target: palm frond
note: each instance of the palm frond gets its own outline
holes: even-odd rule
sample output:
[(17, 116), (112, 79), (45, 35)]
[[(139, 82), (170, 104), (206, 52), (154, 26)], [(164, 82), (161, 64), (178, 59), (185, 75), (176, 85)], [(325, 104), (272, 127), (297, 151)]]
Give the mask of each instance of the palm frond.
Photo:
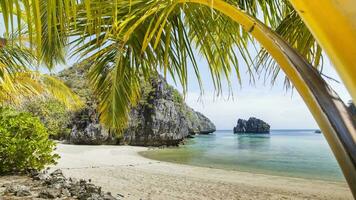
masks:
[(2, 41), (2, 45), (0, 49), (0, 104), (20, 104), (23, 100), (32, 98), (35, 96), (50, 96), (65, 104), (70, 109), (74, 109), (82, 107), (82, 103), (78, 96), (73, 93), (62, 81), (50, 75), (42, 74), (35, 70), (34, 64), (36, 63), (36, 57), (32, 54), (35, 53), (25, 46), (19, 44), (19, 40), (16, 38), (16, 34), (10, 34), (7, 39), (3, 38)]
[[(13, 34), (17, 30), (25, 30), (26, 38), (28, 36), (30, 48), (35, 50), (37, 53), (37, 58), (41, 58), (48, 68), (52, 69), (56, 63), (64, 61), (66, 41), (67, 41), (68, 23), (76, 18), (76, 10), (77, 0), (55, 0), (51, 1), (43, 0), (14, 0), (4, 1), (4, 0), (0, 2), (0, 8), (5, 27), (5, 35)], [(21, 31), (19, 35), (20, 40), (24, 33)], [(17, 24), (16, 28), (13, 24)]]
[(75, 94), (60, 80), (52, 76), (40, 74), (40, 73), (35, 71), (31, 71), (23, 70), (25, 71), (15, 73), (10, 75), (8, 74), (5, 75), (3, 80), (0, 84), (0, 103), (10, 105), (18, 105), (27, 100), (40, 97), (44, 98), (51, 97), (55, 99), (64, 104), (67, 108), (71, 110), (75, 110), (81, 108), (83, 104), (79, 97)]
[[(100, 98), (101, 115), (105, 115), (109, 117), (103, 117), (103, 121), (110, 126), (124, 123), (109, 119), (119, 119), (124, 120), (129, 108), (129, 100), (126, 105), (120, 105), (120, 110), (116, 108), (115, 102), (124, 103), (126, 102), (117, 98), (132, 99), (138, 91), (130, 92), (127, 86), (125, 90), (109, 89), (121, 84), (112, 81), (118, 81), (113, 74), (118, 71), (124, 74), (125, 70), (116, 68), (123, 68), (134, 65), (135, 70), (128, 70), (137, 81), (142, 74), (145, 80), (151, 74), (161, 70), (165, 76), (168, 72), (177, 83), (181, 84), (185, 94), (188, 83), (188, 63), (192, 63), (195, 75), (203, 91), (200, 71), (201, 67), (208, 67), (218, 96), (222, 92), (222, 81), (226, 80), (229, 86), (231, 86), (230, 76), (232, 72), (236, 73), (239, 80), (241, 75), (239, 65), (244, 64), (248, 66), (250, 76), (252, 80), (257, 69), (254, 68), (254, 59), (248, 45), (254, 43), (248, 32), (244, 31), (240, 25), (218, 12), (208, 7), (181, 1), (159, 0), (126, 0), (115, 2), (107, 0), (92, 1), (77, 5), (77, 19), (71, 26), (69, 35), (76, 39), (71, 42), (75, 47), (73, 53), (81, 56), (92, 63), (91, 77), (94, 81), (94, 88)], [(275, 27), (279, 26), (292, 11), (290, 6), (284, 0), (278, 1), (245, 1), (241, 0), (228, 2), (244, 9), (253, 17), (260, 17), (259, 11), (262, 11), (262, 17), (266, 23)], [(203, 56), (207, 61), (209, 66), (198, 66), (196, 56)], [(91, 16), (88, 18), (88, 9), (90, 9)], [(117, 113), (112, 112), (116, 109)]]
[[(323, 51), (320, 46), (316, 41), (311, 33), (298, 15), (296, 11), (291, 9), (291, 11), (289, 12), (275, 29), (276, 33), (278, 34), (286, 41), (295, 49), (316, 68), (322, 71), (323, 61)], [(276, 81), (280, 71), (280, 68), (273, 58), (270, 56), (266, 50), (262, 49), (257, 57), (257, 61), (258, 71), (264, 73), (266, 78), (270, 77), (272, 85)], [(285, 87), (288, 88), (292, 87), (292, 86), (287, 77), (285, 77)]]

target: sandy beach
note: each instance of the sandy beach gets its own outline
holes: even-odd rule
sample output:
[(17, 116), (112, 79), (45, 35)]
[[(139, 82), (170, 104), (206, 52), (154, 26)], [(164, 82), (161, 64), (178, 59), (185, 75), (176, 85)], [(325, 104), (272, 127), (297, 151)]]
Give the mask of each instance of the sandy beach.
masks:
[(101, 185), (105, 191), (111, 191), (113, 195), (121, 199), (151, 199), (155, 200), (182, 199), (257, 199), (328, 199), (332, 200), (343, 199), (353, 199), (350, 191), (345, 183), (339, 182), (332, 182), (259, 174), (183, 165), (152, 160), (140, 156), (138, 152), (148, 150), (144, 147), (122, 146), (86, 146), (58, 144), (56, 151), (61, 157), (57, 165), (50, 170), (62, 169), (63, 173), (67, 176), (79, 179), (83, 178), (87, 179), (91, 179), (94, 184)]

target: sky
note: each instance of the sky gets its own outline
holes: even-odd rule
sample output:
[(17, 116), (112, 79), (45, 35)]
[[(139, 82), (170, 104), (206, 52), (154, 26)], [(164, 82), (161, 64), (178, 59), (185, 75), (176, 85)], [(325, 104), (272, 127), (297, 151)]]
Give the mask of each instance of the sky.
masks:
[[(238, 118), (248, 119), (253, 116), (261, 119), (270, 124), (272, 129), (317, 129), (318, 127), (308, 109), (296, 90), (285, 91), (283, 87), (283, 82), (284, 74), (281, 73), (275, 85), (271, 86), (269, 80), (257, 79), (255, 85), (250, 85), (249, 76), (247, 72), (247, 67), (241, 64), (240, 69), (242, 80), (242, 84), (240, 85), (235, 74), (231, 76), (233, 92), (233, 98), (228, 95), (227, 84), (223, 89), (223, 96), (216, 97), (213, 85), (211, 80), (207, 62), (203, 59), (197, 59), (203, 82), (204, 93), (201, 97), (199, 87), (193, 72), (191, 64), (187, 67), (191, 70), (188, 73), (188, 91), (185, 100), (187, 104), (195, 110), (200, 112), (207, 116), (216, 126), (218, 130), (231, 130), (236, 124)], [(342, 83), (337, 83), (332, 81), (328, 81), (332, 87), (340, 96), (347, 103), (351, 98), (347, 91)], [(340, 79), (330, 63), (328, 58), (324, 56), (325, 61), (323, 73), (339, 81)], [(56, 67), (55, 71), (59, 71), (70, 66), (77, 61), (74, 59), (68, 59), (66, 65), (61, 65)], [(167, 81), (172, 85), (182, 92), (181, 86), (174, 84), (171, 77), (167, 76)], [(4, 26), (0, 23), (0, 36), (4, 31)]]
[[(208, 77), (203, 80), (204, 94), (200, 97), (200, 90), (197, 82), (191, 71), (188, 82), (189, 84), (188, 92), (185, 98), (186, 103), (194, 109), (202, 113), (212, 120), (218, 130), (231, 130), (239, 118), (247, 119), (252, 116), (262, 119), (271, 125), (271, 129), (317, 129), (318, 127), (311, 114), (300, 96), (296, 90), (290, 90), (286, 91), (283, 86), (284, 74), (280, 73), (279, 77), (275, 85), (271, 85), (267, 78), (266, 82), (263, 78), (257, 79), (255, 84), (251, 85), (249, 79), (249, 75), (246, 68), (242, 64), (241, 69), (242, 84), (240, 85), (236, 76), (231, 76), (233, 87), (233, 98), (229, 97), (226, 86), (221, 97), (216, 97), (212, 83), (209, 74), (207, 63), (202, 59), (198, 63), (204, 78)], [(342, 83), (338, 83), (333, 81), (328, 81), (329, 83), (345, 102), (348, 102), (351, 98), (349, 94)], [(340, 79), (325, 55), (325, 60), (323, 73), (339, 81)], [(174, 82), (168, 76), (168, 82), (174, 85)], [(177, 88), (182, 91), (179, 85)]]

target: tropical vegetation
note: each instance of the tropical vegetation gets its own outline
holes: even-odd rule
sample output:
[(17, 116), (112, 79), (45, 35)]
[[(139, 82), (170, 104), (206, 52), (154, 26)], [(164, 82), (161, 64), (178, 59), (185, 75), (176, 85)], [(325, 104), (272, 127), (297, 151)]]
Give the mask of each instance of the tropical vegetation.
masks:
[[(230, 75), (234, 73), (240, 78), (239, 64), (247, 63), (252, 81), (255, 74), (263, 72), (274, 81), (281, 70), (286, 74), (286, 85), (294, 87), (301, 95), (326, 137), (336, 157), (355, 196), (356, 192), (356, 135), (355, 123), (345, 105), (322, 77), (322, 59), (324, 50), (331, 60), (354, 100), (356, 99), (356, 80), (353, 76), (356, 72), (356, 47), (349, 44), (356, 44), (356, 31), (354, 27), (356, 16), (355, 0), (335, 1), (327, 0), (321, 5), (314, 1), (280, 0), (256, 0), (252, 1), (240, 0), (123, 0), (119, 1), (105, 0), (59, 0), (53, 1), (31, 0), (1, 1), (0, 7), (7, 32), (5, 40), (16, 30), (26, 30), (25, 32), (19, 31), (19, 39), (28, 38), (30, 49), (34, 49), (37, 60), (51, 69), (58, 63), (64, 62), (67, 48), (72, 47), (70, 53), (91, 64), (89, 75), (91, 84), (99, 101), (99, 109), (102, 122), (108, 127), (118, 131), (125, 127), (130, 106), (139, 102), (141, 77), (147, 80), (153, 73), (162, 72), (165, 77), (168, 73), (187, 91), (188, 63), (191, 63), (198, 82), (202, 86), (199, 68), (196, 61), (196, 56), (202, 56), (208, 61), (212, 80), (219, 95), (222, 88), (222, 79), (226, 78), (231, 85)], [(15, 65), (3, 64), (1, 70), (15, 71)], [(259, 48), (260, 44), (261, 48), (256, 59), (252, 57), (251, 48)], [(4, 73), (0, 73), (0, 78), (4, 79)], [(14, 45), (7, 42), (5, 47)], [(334, 16), (330, 20), (329, 13)], [(320, 13), (320, 7), (325, 11)]]
[(59, 156), (51, 152), (55, 149), (55, 142), (48, 139), (48, 134), (47, 130), (37, 117), (33, 117), (30, 113), (23, 112), (19, 112), (9, 108), (0, 108), (0, 174), (28, 172), (30, 170), (39, 170), (44, 169), (45, 166), (55, 164)]
[(64, 104), (57, 100), (52, 98), (45, 99), (39, 98), (35, 98), (35, 99), (28, 101), (22, 106), (22, 110), (30, 113), (34, 116), (39, 118), (46, 128), (50, 138), (55, 139), (65, 139), (69, 136), (70, 132), (70, 126), (71, 112)]

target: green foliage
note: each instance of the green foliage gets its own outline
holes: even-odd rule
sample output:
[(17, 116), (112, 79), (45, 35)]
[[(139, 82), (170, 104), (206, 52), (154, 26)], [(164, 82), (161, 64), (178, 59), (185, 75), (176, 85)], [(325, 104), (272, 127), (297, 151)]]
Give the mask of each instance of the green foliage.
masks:
[(60, 72), (57, 76), (76, 94), (84, 101), (89, 102), (87, 101), (92, 101), (94, 95), (87, 76), (89, 71), (90, 65), (85, 63), (86, 62), (80, 62), (82, 63), (75, 64), (75, 65)]
[(38, 117), (48, 130), (49, 135), (53, 138), (57, 139), (66, 138), (70, 132), (69, 126), (71, 113), (66, 109), (65, 105), (58, 101), (53, 99), (41, 100), (43, 99), (36, 99), (38, 100), (31, 101), (25, 104), (24, 110), (33, 114), (33, 115)]
[(29, 113), (23, 112), (19, 112), (6, 108), (0, 108), (0, 174), (24, 172), (28, 170), (42, 170), (46, 165), (55, 164), (59, 156), (52, 153), (55, 147), (55, 143), (49, 140), (47, 131), (38, 118), (34, 117)]
[(142, 81), (141, 86), (141, 93), (139, 101), (137, 105), (136, 105), (132, 107), (136, 107), (138, 105), (146, 106), (150, 107), (151, 106), (149, 102), (155, 96), (152, 96), (152, 92), (156, 91), (155, 90), (152, 86), (150, 82), (148, 82)]
[(171, 86), (167, 84), (168, 88), (172, 91), (173, 101), (178, 104), (183, 104), (184, 102), (184, 98), (183, 100), (182, 94), (179, 93), (178, 90), (177, 90)]

